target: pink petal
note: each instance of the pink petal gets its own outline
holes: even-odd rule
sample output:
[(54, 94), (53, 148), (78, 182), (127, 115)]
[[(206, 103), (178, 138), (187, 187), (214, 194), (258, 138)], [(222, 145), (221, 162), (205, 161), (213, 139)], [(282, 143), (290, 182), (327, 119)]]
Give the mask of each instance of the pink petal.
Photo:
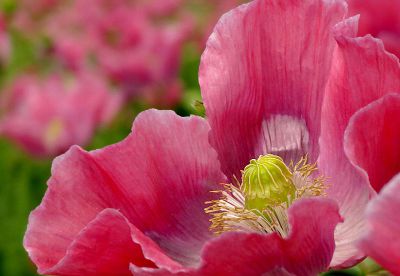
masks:
[(360, 14), (360, 35), (370, 34), (383, 40), (386, 49), (400, 57), (400, 18), (399, 14), (400, 6), (400, 1), (396, 0), (382, 0), (378, 1), (374, 0), (348, 0), (350, 14)]
[(124, 201), (121, 207), (131, 222), (159, 244), (162, 249), (171, 257), (186, 265), (193, 265), (199, 260), (199, 253), (205, 241), (211, 238), (212, 234), (208, 229), (209, 225), (208, 216), (204, 213), (205, 204), (212, 196), (210, 191), (219, 189), (217, 184), (226, 181), (220, 170), (220, 166), (215, 152), (208, 143), (209, 125), (200, 117), (181, 118), (171, 111), (161, 111), (151, 110), (142, 113), (136, 118), (132, 130), (133, 134), (120, 143), (92, 153), (94, 160), (120, 187)]
[(353, 163), (366, 171), (370, 182), (374, 189), (379, 192), (382, 187), (400, 170), (400, 94), (389, 94), (363, 108), (356, 112), (351, 119), (348, 128), (346, 129), (345, 144), (346, 154)]
[[(201, 61), (199, 78), (207, 114), (212, 129), (211, 140), (218, 152), (224, 173), (230, 178), (233, 174), (238, 175), (250, 159), (266, 151), (273, 152), (275, 146), (280, 152), (291, 151), (293, 141), (299, 152), (291, 159), (296, 159), (307, 152), (315, 160), (318, 154), (318, 139), (320, 131), (320, 114), (325, 85), (329, 74), (335, 42), (331, 34), (331, 28), (345, 16), (345, 1), (285, 1), (267, 0), (269, 1), (256, 1), (239, 7), (226, 14), (221, 18), (209, 40)], [(290, 125), (299, 130), (294, 135), (284, 136), (284, 127)], [(277, 133), (275, 139), (270, 139), (271, 134)], [(260, 140), (265, 144), (259, 148)], [(282, 126), (275, 121), (283, 122)], [(280, 144), (274, 145), (277, 140)]]
[[(349, 266), (364, 256), (355, 246), (354, 242), (364, 230), (362, 215), (367, 204), (373, 192), (370, 188), (366, 174), (353, 166), (346, 157), (343, 148), (343, 142), (344, 132), (350, 118), (357, 110), (388, 93), (395, 91), (400, 91), (400, 69), (398, 61), (394, 56), (385, 52), (381, 41), (375, 39), (369, 36), (361, 38), (353, 38), (336, 33), (339, 48), (335, 55), (334, 62), (323, 105), (321, 130), (319, 166), (321, 170), (329, 179), (331, 186), (328, 194), (340, 202), (341, 212), (345, 219), (344, 223), (338, 226), (336, 233), (336, 250), (332, 266)], [(342, 28), (350, 29), (349, 23), (339, 26), (337, 32)]]
[[(64, 155), (57, 158), (54, 162), (48, 190), (40, 206), (31, 214), (24, 245), (41, 271), (49, 269), (54, 266), (67, 254), (67, 250), (76, 239), (79, 233), (105, 208), (116, 208), (133, 225), (158, 244), (169, 255), (185, 264), (194, 264), (199, 258), (199, 252), (204, 242), (210, 238), (208, 218), (204, 212), (205, 202), (211, 199), (211, 190), (216, 190), (217, 184), (224, 181), (224, 177), (220, 171), (216, 154), (207, 141), (209, 127), (204, 119), (199, 117), (181, 118), (172, 112), (151, 110), (141, 113), (135, 120), (132, 134), (122, 142), (103, 149), (88, 153), (74, 146)], [(156, 266), (172, 269), (177, 265), (161, 265), (151, 257)]]
[(398, 213), (400, 209), (400, 174), (397, 174), (382, 190), (380, 194), (373, 200), (369, 204), (366, 212), (367, 224), (367, 230), (360, 243), (361, 249), (368, 255), (375, 259), (376, 261), (395, 275), (400, 275), (400, 241), (399, 237), (400, 229), (400, 217)]
[[(388, 32), (382, 31), (378, 36), (378, 38), (382, 40), (384, 42), (385, 48), (388, 51), (398, 56), (396, 57), (400, 57), (400, 31), (397, 33)], [(399, 21), (398, 25), (400, 25), (400, 18)]]
[[(107, 175), (98, 168), (89, 155), (77, 147), (74, 147), (64, 155), (57, 158), (53, 163), (52, 176), (48, 183), (49, 188), (40, 206), (31, 213), (27, 230), (24, 240), (24, 246), (41, 273), (54, 273), (70, 267), (78, 272), (85, 268), (78, 260), (96, 252), (96, 248), (100, 248), (110, 245), (115, 236), (109, 236), (110, 241), (106, 240), (107, 231), (102, 232), (97, 230), (103, 226), (109, 219), (104, 220), (99, 213), (107, 207), (108, 203), (119, 199), (112, 192), (115, 186)], [(95, 234), (102, 235), (101, 241), (95, 242), (96, 246), (93, 251), (87, 250), (83, 253), (79, 253), (82, 249), (75, 249), (75, 244), (88, 243), (84, 240), (95, 238)], [(126, 251), (121, 249), (119, 253), (126, 257), (122, 260), (112, 260), (116, 264), (112, 267), (126, 272), (130, 263), (138, 260), (131, 258), (127, 258)], [(124, 232), (124, 228), (113, 229), (114, 235), (119, 236)], [(124, 243), (132, 234), (125, 235)], [(78, 253), (83, 255), (77, 257)], [(91, 242), (88, 246), (93, 246)]]
[[(266, 235), (255, 233), (232, 232), (224, 234), (208, 243), (203, 252), (203, 262), (200, 268), (178, 275), (291, 275), (313, 275), (328, 269), (335, 248), (334, 235), (334, 229), (341, 220), (336, 203), (330, 199), (315, 198), (311, 199), (305, 199), (293, 205), (289, 210), (289, 218), (291, 226), (291, 232), (287, 238), (283, 239), (275, 233)], [(164, 270), (141, 268), (132, 265), (131, 268), (135, 275), (173, 275)]]
[[(85, 240), (96, 234), (92, 229), (98, 229), (104, 222), (101, 216), (97, 219), (98, 213), (107, 206), (107, 186), (111, 185), (109, 178), (96, 168), (88, 155), (77, 147), (74, 147), (64, 155), (57, 158), (53, 163), (52, 176), (48, 183), (49, 187), (41, 205), (31, 213), (28, 228), (24, 240), (24, 246), (37, 266), (40, 273), (55, 273), (60, 269), (64, 269), (64, 262), (78, 272), (85, 267), (79, 267), (79, 263), (68, 264), (79, 249), (74, 250), (70, 249), (74, 243), (81, 243), (80, 239)], [(126, 272), (129, 262), (134, 259), (125, 258), (124, 264), (120, 263), (119, 269)], [(104, 240), (104, 245), (112, 242)], [(82, 232), (89, 233), (88, 238)], [(124, 231), (123, 228), (114, 231)], [(99, 241), (99, 248), (103, 246)]]
[[(133, 262), (139, 266), (156, 267), (152, 260), (156, 260), (158, 265), (179, 268), (177, 264), (161, 253), (159, 248), (155, 243), (127, 221), (125, 217), (115, 209), (105, 209), (80, 232), (68, 248), (65, 256), (54, 266), (48, 269), (39, 269), (39, 273), (43, 274), (60, 275), (131, 275), (129, 271), (129, 262)], [(30, 240), (29, 235), (25, 239)]]

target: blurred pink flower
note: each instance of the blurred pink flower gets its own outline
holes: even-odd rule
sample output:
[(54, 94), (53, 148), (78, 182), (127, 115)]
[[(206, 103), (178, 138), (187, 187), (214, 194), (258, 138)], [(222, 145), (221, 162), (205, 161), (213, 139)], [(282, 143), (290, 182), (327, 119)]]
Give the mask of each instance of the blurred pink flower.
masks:
[(135, 3), (138, 6), (144, 7), (144, 9), (149, 15), (158, 17), (159, 16), (170, 16), (177, 12), (181, 7), (185, 0), (162, 0), (164, 1), (156, 0), (136, 0)]
[[(400, 89), (400, 66), (395, 58), (384, 51), (381, 42), (371, 37), (356, 38), (357, 18), (344, 19), (346, 15), (346, 2), (338, 0), (292, 0), (284, 3), (274, 0), (259, 0), (235, 9), (222, 17), (211, 35), (202, 58), (199, 75), (201, 88), (208, 120), (194, 116), (185, 119), (169, 111), (148, 110), (136, 118), (130, 135), (122, 142), (89, 153), (75, 146), (54, 161), (47, 192), (40, 206), (31, 213), (23, 245), (41, 273), (57, 275), (174, 275), (260, 275), (266, 273), (273, 275), (314, 275), (331, 267), (352, 266), (366, 255), (357, 248), (356, 241), (365, 230), (363, 215), (366, 205), (374, 194), (365, 175), (346, 155), (349, 145), (344, 143), (344, 133), (351, 116), (361, 108), (387, 94)], [(297, 200), (279, 217), (286, 220), (288, 230), (284, 234), (272, 231), (234, 231), (215, 236), (210, 229), (209, 216), (204, 212), (205, 202), (218, 199), (218, 194), (209, 192), (222, 189), (221, 183), (234, 183), (251, 159), (268, 153), (278, 155), (288, 164), (307, 155), (329, 182), (326, 196), (312, 196)], [(311, 173), (300, 188), (306, 188), (307, 183), (317, 181)]]
[(7, 32), (7, 28), (4, 16), (0, 13), (0, 68), (2, 64), (3, 63), (7, 63), (7, 62), (9, 59), (11, 54), (10, 47), (10, 40)]
[(360, 14), (360, 27), (359, 31), (360, 35), (370, 34), (383, 40), (386, 49), (400, 57), (400, 0), (382, 0), (378, 1), (374, 0), (348, 0), (350, 13), (353, 14)]
[[(46, 32), (54, 43), (55, 51), (64, 61), (68, 65), (77, 70), (92, 65), (98, 66), (113, 82), (119, 85), (130, 95), (149, 97), (142, 92), (151, 93), (158, 87), (172, 85), (178, 80), (178, 74), (182, 45), (191, 27), (190, 23), (186, 21), (171, 23), (158, 23), (153, 14), (162, 14), (161, 9), (152, 13), (151, 2), (146, 5), (139, 5), (133, 1), (117, 1), (103, 0), (101, 1), (76, 1), (49, 17)], [(172, 9), (173, 0), (170, 5), (164, 6), (163, 11)]]
[(43, 20), (47, 15), (55, 10), (60, 6), (66, 3), (68, 0), (38, 0), (34, 1), (26, 0), (20, 0), (15, 2), (16, 6), (15, 12), (13, 16), (12, 25), (20, 30), (24, 31), (25, 35), (32, 36), (38, 34), (43, 26)]
[(367, 230), (362, 236), (360, 247), (365, 253), (373, 258), (395, 275), (400, 275), (400, 242), (398, 238), (400, 231), (400, 218), (397, 213), (400, 208), (400, 114), (400, 94), (389, 94), (360, 109), (352, 118), (346, 131), (345, 141), (348, 158), (367, 175), (372, 186), (380, 194), (370, 202), (366, 212)]
[(44, 156), (52, 156), (62, 153), (74, 144), (84, 145), (90, 141), (96, 126), (108, 122), (115, 114), (121, 103), (121, 96), (111, 94), (105, 83), (93, 75), (86, 73), (80, 75), (75, 79), (64, 79), (55, 74), (41, 80), (36, 76), (26, 75), (18, 78), (9, 90), (3, 97), (3, 105), (4, 113), (0, 121), (0, 134), (7, 136), (15, 141), (32, 154)]

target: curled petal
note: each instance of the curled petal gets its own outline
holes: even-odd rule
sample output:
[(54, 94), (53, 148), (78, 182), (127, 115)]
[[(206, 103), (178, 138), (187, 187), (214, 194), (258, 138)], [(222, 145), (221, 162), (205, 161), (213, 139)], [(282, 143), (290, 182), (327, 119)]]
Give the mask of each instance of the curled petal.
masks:
[(361, 109), (351, 118), (348, 128), (346, 129), (345, 144), (346, 154), (353, 163), (366, 171), (368, 175), (370, 183), (377, 192), (400, 170), (400, 94), (389, 94)]
[[(355, 24), (355, 20), (337, 26), (336, 37), (339, 47), (336, 51), (322, 110), (319, 167), (324, 174), (329, 177), (330, 184), (329, 195), (334, 198), (340, 203), (341, 213), (346, 221), (338, 227), (336, 233), (336, 251), (331, 266), (351, 266), (364, 255), (359, 252), (354, 243), (364, 230), (362, 217), (367, 203), (374, 193), (369, 186), (367, 175), (361, 170), (352, 165), (345, 154), (343, 142), (344, 132), (352, 115), (359, 109), (385, 95), (394, 91), (400, 91), (400, 67), (396, 57), (386, 52), (381, 41), (368, 36), (360, 38), (352, 38), (348, 32), (350, 24)], [(340, 28), (345, 28), (346, 32), (340, 35)]]
[(205, 241), (209, 239), (212, 235), (208, 229), (209, 225), (208, 216), (204, 213), (205, 202), (216, 196), (209, 191), (218, 190), (218, 184), (227, 181), (220, 170), (220, 166), (215, 152), (208, 143), (209, 126), (204, 119), (194, 116), (187, 118), (181, 118), (171, 111), (150, 110), (140, 114), (135, 120), (132, 130), (132, 135), (120, 143), (92, 152), (92, 156), (97, 164), (117, 183), (122, 196), (118, 208), (124, 211), (126, 215), (132, 223), (158, 243), (163, 250), (174, 259), (188, 266), (195, 265), (199, 259), (199, 253)]
[(379, 1), (371, 0), (348, 0), (350, 14), (360, 14), (360, 35), (370, 34), (383, 40), (386, 49), (400, 57), (400, 18), (398, 12), (400, 9), (400, 1), (394, 0), (383, 0)]
[(362, 238), (359, 246), (365, 253), (375, 259), (376, 261), (395, 275), (400, 275), (400, 242), (399, 238), (400, 228), (400, 217), (398, 213), (400, 209), (400, 174), (397, 174), (382, 190), (380, 194), (373, 200), (369, 204), (366, 212), (367, 230)]
[[(129, 263), (133, 261), (137, 266), (156, 267), (152, 260), (156, 261), (160, 266), (167, 266), (170, 268), (177, 268), (180, 266), (164, 255), (156, 244), (128, 222), (124, 216), (115, 209), (105, 209), (81, 231), (68, 248), (64, 257), (54, 266), (47, 269), (39, 269), (40, 274), (62, 275), (131, 275), (129, 271)], [(27, 247), (32, 241), (27, 241)], [(26, 240), (30, 240), (30, 236), (27, 236)]]
[(89, 222), (95, 219), (99, 212), (107, 207), (107, 202), (103, 199), (107, 199), (107, 190), (113, 183), (103, 172), (99, 171), (86, 152), (77, 147), (72, 147), (67, 153), (55, 159), (52, 169), (52, 176), (48, 182), (48, 189), (42, 201), (41, 205), (31, 213), (27, 230), (24, 240), (24, 246), (32, 260), (38, 267), (40, 271), (46, 271), (54, 266), (65, 256), (67, 249), (81, 230), (85, 228)]
[[(180, 266), (165, 256), (153, 242), (132, 225), (127, 222), (123, 215), (113, 209), (102, 210), (118, 199), (118, 194), (113, 194), (110, 190), (115, 189), (115, 185), (91, 160), (89, 155), (76, 146), (63, 156), (58, 157), (53, 163), (52, 176), (48, 183), (49, 187), (41, 205), (31, 213), (27, 231), (24, 238), (24, 246), (31, 258), (38, 267), (38, 273), (62, 275), (79, 275), (83, 274), (99, 275), (95, 273), (106, 271), (127, 274), (129, 270), (129, 263), (133, 262), (139, 265), (149, 265), (153, 267), (157, 264), (173, 269)], [(142, 253), (142, 243), (151, 253), (145, 258)], [(98, 255), (89, 262), (90, 257), (97, 254), (104, 256), (104, 262), (101, 266), (101, 259)]]
[[(286, 146), (288, 151), (293, 151), (293, 143), (301, 154), (308, 153), (315, 160), (318, 153), (318, 138), (320, 130), (320, 114), (325, 85), (328, 77), (335, 43), (331, 31), (334, 25), (344, 18), (346, 6), (344, 1), (301, 1), (297, 0), (285, 1), (269, 0), (267, 1), (255, 1), (239, 7), (224, 15), (217, 24), (207, 43), (201, 62), (199, 78), (206, 111), (211, 127), (211, 142), (218, 152), (223, 170), (228, 177), (240, 176), (240, 172), (250, 159), (266, 152), (273, 152), (275, 145), (283, 152)], [(295, 135), (283, 136), (286, 126), (294, 126)], [(279, 139), (280, 145), (274, 144)], [(260, 148), (260, 138), (263, 142)], [(296, 159), (296, 154), (290, 159)]]
[[(104, 209), (111, 208), (119, 210), (127, 220), (145, 235), (156, 242), (168, 255), (186, 265), (193, 264), (199, 260), (199, 253), (204, 242), (210, 238), (208, 218), (204, 212), (205, 201), (212, 199), (211, 190), (216, 190), (217, 184), (226, 180), (220, 170), (215, 151), (210, 146), (207, 139), (209, 128), (205, 120), (199, 117), (181, 118), (172, 112), (151, 110), (142, 113), (136, 118), (131, 135), (122, 142), (94, 152), (86, 152), (77, 147), (73, 147), (64, 155), (56, 159), (53, 164), (52, 175), (48, 183), (49, 188), (41, 204), (31, 215), (25, 239), (25, 247), (40, 270), (47, 270), (54, 266), (65, 256), (67, 249), (81, 231)], [(153, 260), (157, 267), (162, 267), (157, 262)], [(174, 267), (163, 265), (169, 269)], [(135, 264), (134, 260), (129, 261)]]
[[(337, 204), (329, 199), (314, 199), (305, 199), (293, 205), (289, 210), (289, 218), (291, 229), (288, 237), (284, 239), (275, 233), (271, 234), (266, 234), (235, 232), (226, 233), (208, 243), (204, 248), (202, 264), (198, 269), (179, 273), (178, 275), (295, 275), (314, 275), (328, 269), (335, 248), (334, 235), (334, 229), (341, 220)], [(175, 275), (164, 270), (131, 266), (132, 271), (142, 275)]]

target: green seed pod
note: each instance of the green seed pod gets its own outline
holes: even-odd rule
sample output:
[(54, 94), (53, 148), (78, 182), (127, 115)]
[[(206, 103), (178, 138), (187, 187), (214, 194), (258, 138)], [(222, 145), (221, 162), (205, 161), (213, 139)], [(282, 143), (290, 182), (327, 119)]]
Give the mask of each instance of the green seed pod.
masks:
[(246, 166), (243, 172), (241, 189), (245, 196), (246, 204), (246, 208), (253, 209), (257, 209), (261, 211), (265, 208), (266, 205), (270, 204), (274, 205), (288, 202), (290, 197), (293, 199), (296, 189), (292, 181), (292, 173), (279, 156), (268, 154), (259, 157), (258, 159), (252, 159), (249, 165)]

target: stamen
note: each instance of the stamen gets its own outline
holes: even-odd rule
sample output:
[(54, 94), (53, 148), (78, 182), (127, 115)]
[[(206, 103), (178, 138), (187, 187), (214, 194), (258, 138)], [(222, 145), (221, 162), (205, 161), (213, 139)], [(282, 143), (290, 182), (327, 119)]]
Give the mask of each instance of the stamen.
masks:
[(220, 194), (220, 199), (205, 202), (211, 206), (205, 208), (205, 213), (212, 215), (210, 230), (217, 235), (229, 231), (238, 231), (268, 233), (276, 232), (283, 237), (287, 236), (289, 229), (289, 224), (287, 215), (287, 211), (291, 204), (300, 198), (314, 196), (324, 196), (326, 188), (324, 176), (314, 176), (318, 170), (316, 164), (309, 164), (307, 156), (302, 157), (295, 165), (291, 161), (289, 166), (286, 166), (281, 158), (274, 155), (269, 154), (264, 156), (260, 156), (257, 160), (252, 159), (242, 172), (242, 184), (235, 178), (236, 184), (223, 184), (223, 190), (211, 192)]
[(302, 157), (299, 162), (294, 166), (292, 161), (289, 167), (294, 173), (293, 181), (297, 188), (298, 197), (309, 196), (326, 196), (325, 190), (327, 189), (326, 181), (326, 177), (321, 175), (314, 178), (310, 176), (318, 170), (316, 163), (311, 163), (313, 164), (308, 163), (308, 155)]

